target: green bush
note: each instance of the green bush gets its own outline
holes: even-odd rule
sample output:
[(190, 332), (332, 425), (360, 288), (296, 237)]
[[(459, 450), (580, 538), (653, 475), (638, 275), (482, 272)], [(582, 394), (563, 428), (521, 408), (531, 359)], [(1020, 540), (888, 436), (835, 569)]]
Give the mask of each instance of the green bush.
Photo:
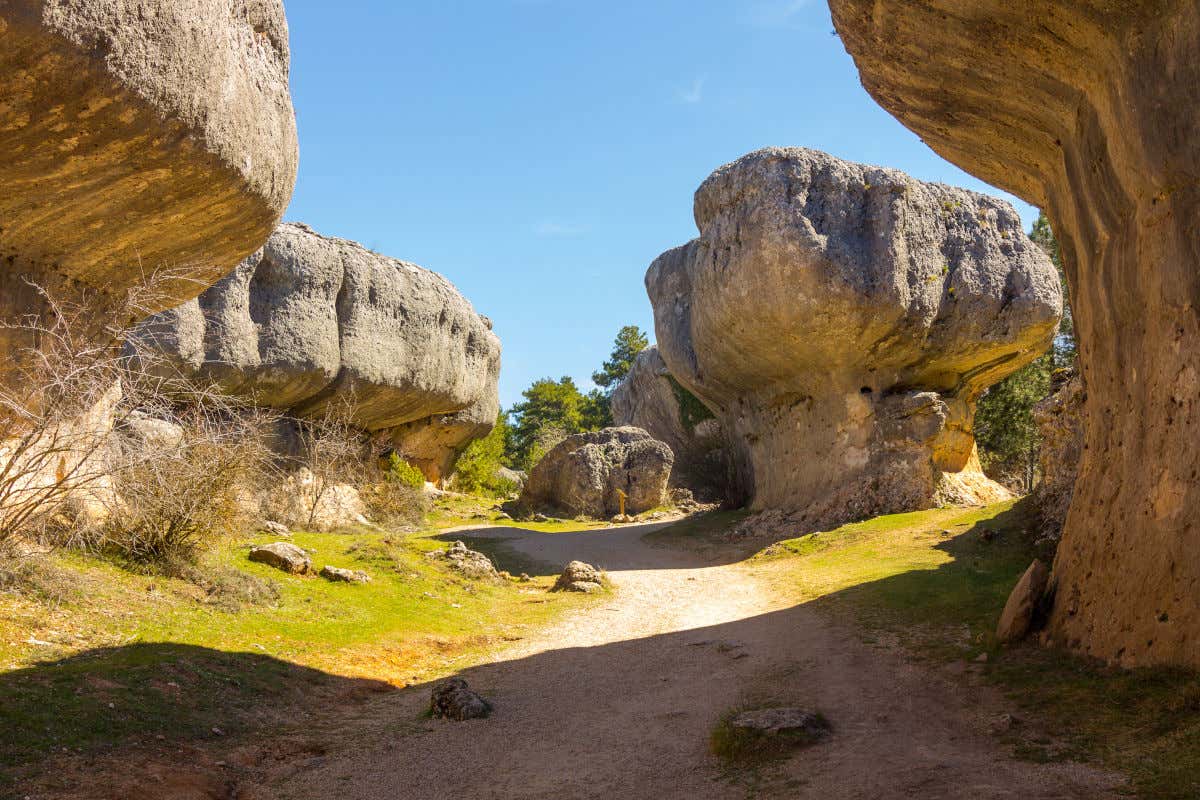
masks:
[(517, 487), (514, 482), (500, 477), (499, 470), (506, 466), (505, 459), (506, 446), (511, 434), (504, 414), (502, 412), (495, 428), (484, 438), (473, 441), (460, 455), (455, 466), (453, 484), (458, 491), (496, 497), (505, 497), (514, 493)]
[(425, 476), (420, 470), (394, 452), (388, 456), (388, 463), (385, 473), (385, 480), (390, 483), (397, 483), (415, 489), (423, 489), (425, 482)]

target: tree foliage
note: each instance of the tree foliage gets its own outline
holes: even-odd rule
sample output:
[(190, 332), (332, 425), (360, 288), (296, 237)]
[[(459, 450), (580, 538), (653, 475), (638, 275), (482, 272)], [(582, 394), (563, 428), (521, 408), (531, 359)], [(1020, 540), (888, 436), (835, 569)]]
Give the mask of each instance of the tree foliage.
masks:
[(461, 454), (456, 464), (454, 479), (454, 487), (460, 491), (499, 497), (510, 495), (516, 488), (516, 484), (511, 480), (503, 478), (500, 473), (501, 468), (509, 466), (508, 458), (513, 432), (506, 412), (501, 411), (493, 429), (487, 436), (472, 442)]
[[(1069, 303), (1065, 303), (1063, 320), (1050, 351), (989, 389), (980, 400), (975, 420), (975, 434), (984, 468), (990, 475), (1025, 493), (1031, 491), (1038, 478), (1037, 470), (1041, 444), (1041, 437), (1033, 416), (1034, 407), (1051, 392), (1051, 376), (1056, 370), (1069, 368), (1074, 364), (1076, 349), (1073, 324)], [(1030, 236), (1051, 258), (1059, 272), (1065, 290), (1067, 283), (1062, 267), (1061, 249), (1043, 212), (1034, 224)]]
[(592, 375), (592, 380), (598, 386), (609, 392), (627, 376), (637, 355), (649, 346), (649, 340), (645, 333), (636, 325), (628, 325), (621, 328), (614, 341), (614, 346), (609, 359), (604, 362), (601, 369)]

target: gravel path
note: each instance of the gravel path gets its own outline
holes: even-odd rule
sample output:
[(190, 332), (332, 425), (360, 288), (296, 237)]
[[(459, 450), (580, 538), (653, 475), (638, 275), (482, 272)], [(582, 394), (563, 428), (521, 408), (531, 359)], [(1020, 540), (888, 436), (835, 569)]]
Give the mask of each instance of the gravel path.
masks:
[[(416, 687), (367, 705), (365, 725), (375, 730), (387, 718), (409, 722), (408, 729), (381, 744), (346, 748), (266, 791), (285, 798), (437, 799), (474, 800), (506, 798), (702, 800), (746, 797), (853, 798), (1081, 798), (1113, 798), (1114, 777), (1076, 764), (1036, 765), (1011, 759), (1007, 748), (988, 733), (988, 723), (1005, 709), (982, 689), (942, 678), (887, 651), (862, 645), (858, 637), (811, 609), (781, 605), (747, 570), (736, 565), (705, 567), (694, 554), (646, 546), (641, 537), (656, 526), (630, 526), (568, 534), (544, 534), (507, 528), (472, 531), (472, 536), (495, 536), (531, 556), (556, 564), (579, 558), (607, 569), (618, 589), (609, 601), (575, 614), (499, 652), (493, 662), (462, 674), (497, 707), (491, 719), (461, 723), (419, 720), (428, 700), (428, 687)], [(723, 714), (736, 707), (763, 701), (785, 702), (823, 711), (836, 729), (832, 738), (775, 766), (729, 771), (707, 751), (708, 734)]]

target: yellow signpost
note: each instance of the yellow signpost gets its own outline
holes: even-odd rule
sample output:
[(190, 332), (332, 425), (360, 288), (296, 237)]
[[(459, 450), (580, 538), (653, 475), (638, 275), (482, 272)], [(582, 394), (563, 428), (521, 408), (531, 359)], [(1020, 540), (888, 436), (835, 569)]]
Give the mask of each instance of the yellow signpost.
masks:
[(619, 489), (617, 491), (619, 501), (620, 511), (619, 516), (624, 517), (625, 515), (625, 502), (628, 495), (623, 491)]

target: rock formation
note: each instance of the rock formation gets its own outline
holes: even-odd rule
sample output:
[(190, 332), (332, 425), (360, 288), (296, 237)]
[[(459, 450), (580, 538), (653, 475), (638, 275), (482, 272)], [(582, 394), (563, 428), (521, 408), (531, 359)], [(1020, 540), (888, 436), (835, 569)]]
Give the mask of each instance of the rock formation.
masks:
[(263, 247), (198, 298), (148, 319), (138, 330), (138, 341), (165, 354), (186, 373), (212, 379), (224, 390), (305, 417), (318, 417), (336, 402), (352, 407), (352, 423), (366, 431), (383, 433), (433, 481), (440, 480), (462, 447), (493, 428), (499, 408), (497, 387), (501, 347), (488, 319), (478, 314), (447, 279), (431, 271), (369, 251), (354, 242), (321, 236), (302, 224), (281, 225)]
[(724, 436), (719, 423), (711, 411), (672, 377), (656, 347), (650, 347), (640, 353), (634, 361), (627, 377), (613, 390), (611, 402), (614, 425), (643, 428), (654, 438), (667, 444), (675, 455), (669, 485), (690, 489), (704, 500), (718, 500), (724, 498), (728, 467)]
[(1086, 395), (1079, 375), (1067, 373), (1055, 378), (1054, 392), (1035, 407), (1033, 415), (1042, 439), (1039, 457), (1040, 479), (1032, 495), (1040, 523), (1040, 537), (1052, 542), (1060, 538), (1072, 497), (1083, 447), (1083, 405)]
[(518, 503), (523, 508), (560, 510), (573, 514), (606, 519), (620, 512), (619, 492), (626, 493), (625, 510), (630, 515), (644, 512), (664, 503), (674, 455), (669, 447), (639, 428), (621, 427), (568, 436), (543, 457), (531, 471)]
[(1200, 662), (1200, 447), (1200, 270), (1200, 230), (1195, 223), (1200, 197), (1200, 146), (1195, 109), (1200, 101), (1200, 7), (1190, 2), (1104, 3), (1093, 0), (961, 0), (831, 0), (834, 21), (869, 93), (948, 160), (1046, 210), (1063, 250), (1085, 386), (1085, 447), (1069, 515), (1051, 574), (1056, 593), (1048, 639), (1123, 665)]
[[(182, 0), (175, 2), (108, 0), (10, 0), (0, 4), (0, 257), (0, 317), (42, 312), (45, 303), (30, 283), (46, 288), (57, 300), (87, 306), (97, 328), (109, 322), (104, 316), (124, 304), (124, 292), (143, 281), (144, 274), (165, 267), (181, 279), (166, 287), (161, 308), (194, 295), (259, 246), (273, 230), (292, 193), (297, 167), (297, 138), (288, 85), (289, 58), (287, 25), (280, 0)], [(0, 333), (0, 354), (27, 345), (10, 331)]]
[(701, 237), (658, 258), (645, 279), (654, 310), (659, 351), (674, 377), (716, 412), (729, 438), (736, 482), (754, 509), (801, 508), (804, 526), (821, 527), (875, 514), (933, 507), (950, 484), (958, 501), (996, 495), (999, 488), (979, 472), (972, 431), (975, 402), (987, 387), (1030, 361), (1048, 347), (1062, 311), (1061, 291), (1055, 267), (1022, 231), (1019, 217), (1007, 203), (973, 192), (915, 180), (897, 171), (848, 163), (810, 149), (773, 149), (755, 152), (717, 170), (695, 193), (695, 216)]

